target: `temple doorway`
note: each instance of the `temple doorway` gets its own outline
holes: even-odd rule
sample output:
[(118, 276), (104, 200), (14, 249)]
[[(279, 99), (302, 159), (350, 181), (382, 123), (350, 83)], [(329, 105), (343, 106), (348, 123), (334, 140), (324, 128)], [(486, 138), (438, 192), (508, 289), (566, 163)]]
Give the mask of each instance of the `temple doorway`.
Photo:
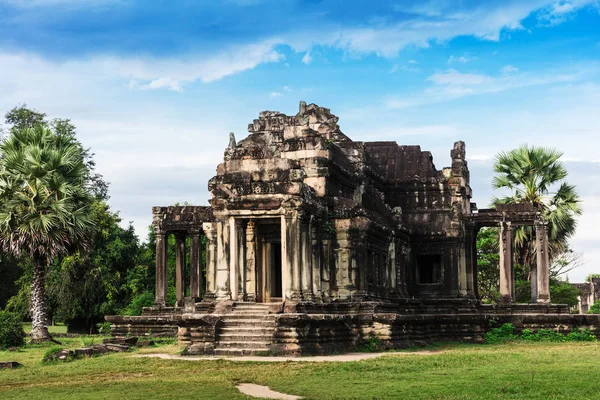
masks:
[(256, 256), (259, 256), (257, 272), (258, 289), (258, 293), (257, 301), (263, 302), (281, 301), (283, 296), (282, 267), (281, 224), (277, 221), (269, 221), (259, 225), (258, 231), (258, 235), (260, 250)]

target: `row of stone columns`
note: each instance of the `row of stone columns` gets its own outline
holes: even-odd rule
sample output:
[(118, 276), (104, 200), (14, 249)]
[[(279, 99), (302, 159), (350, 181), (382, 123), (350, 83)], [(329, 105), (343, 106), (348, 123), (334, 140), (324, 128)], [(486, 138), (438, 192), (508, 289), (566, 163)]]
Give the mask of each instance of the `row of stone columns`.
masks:
[[(550, 303), (549, 280), (548, 234), (547, 224), (537, 223), (535, 226), (536, 237), (537, 259), (536, 267), (531, 269), (531, 303)], [(515, 297), (513, 258), (512, 250), (513, 248), (513, 227), (511, 222), (501, 222), (500, 227), (500, 292), (502, 300), (508, 303), (514, 301)]]
[[(240, 300), (244, 298), (250, 301), (255, 300), (258, 294), (257, 275), (261, 266), (257, 265), (257, 252), (265, 250), (257, 248), (257, 220), (252, 218), (239, 218), (231, 217), (227, 220), (215, 222), (216, 232), (216, 244), (212, 244), (209, 238), (208, 245), (216, 254), (214, 255), (216, 272), (215, 276), (216, 298)], [(318, 250), (317, 229), (309, 223), (303, 223), (299, 213), (290, 212), (284, 215), (279, 216), (281, 227), (281, 241), (282, 294), (286, 299), (295, 300), (313, 298), (320, 290), (317, 280), (321, 280), (320, 271), (314, 271), (315, 265), (320, 269), (320, 254)], [(207, 264), (207, 280), (210, 273), (211, 267)], [(207, 294), (211, 292), (210, 283), (207, 282)], [(206, 262), (211, 265), (211, 260)], [(159, 257), (157, 252), (157, 263)]]
[[(200, 230), (193, 230), (186, 233), (178, 232), (174, 232), (175, 240), (176, 274), (175, 278), (176, 294), (176, 306), (181, 307), (185, 296), (185, 278), (184, 274), (186, 262), (186, 237), (190, 237), (190, 247), (189, 251), (190, 263), (190, 275), (189, 279), (190, 289), (190, 297), (195, 298), (201, 297), (201, 293), (203, 282)], [(155, 304), (162, 306), (166, 305), (168, 287), (167, 268), (168, 232), (158, 232), (156, 235), (156, 287)]]

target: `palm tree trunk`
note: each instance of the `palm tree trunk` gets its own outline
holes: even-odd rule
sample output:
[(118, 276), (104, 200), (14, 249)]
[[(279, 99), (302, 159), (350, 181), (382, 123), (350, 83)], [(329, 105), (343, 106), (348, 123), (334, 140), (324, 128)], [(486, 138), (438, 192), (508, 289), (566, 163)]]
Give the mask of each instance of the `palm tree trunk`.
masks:
[(39, 259), (34, 260), (33, 275), (31, 286), (31, 313), (32, 319), (31, 342), (41, 342), (51, 340), (47, 325), (47, 320), (45, 298), (45, 264)]

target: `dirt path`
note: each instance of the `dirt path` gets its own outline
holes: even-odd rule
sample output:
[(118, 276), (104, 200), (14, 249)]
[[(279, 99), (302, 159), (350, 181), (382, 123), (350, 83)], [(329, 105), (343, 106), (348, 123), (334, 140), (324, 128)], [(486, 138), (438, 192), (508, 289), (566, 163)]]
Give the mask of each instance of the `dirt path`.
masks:
[(259, 385), (246, 383), (243, 383), (236, 386), (241, 393), (254, 397), (271, 399), (288, 400), (297, 400), (302, 399), (302, 397), (278, 392), (272, 390), (268, 387)]
[(242, 356), (238, 357), (218, 356), (184, 356), (168, 354), (144, 354), (134, 355), (134, 357), (153, 357), (172, 360), (201, 361), (214, 360), (226, 360), (238, 362), (245, 362), (249, 361), (258, 362), (286, 362), (290, 361), (303, 362), (346, 362), (359, 361), (377, 358), (384, 356), (415, 355), (430, 355), (439, 354), (443, 351), (424, 350), (412, 352), (396, 352), (374, 353), (351, 353), (339, 355), (317, 356), (296, 357), (274, 356)]

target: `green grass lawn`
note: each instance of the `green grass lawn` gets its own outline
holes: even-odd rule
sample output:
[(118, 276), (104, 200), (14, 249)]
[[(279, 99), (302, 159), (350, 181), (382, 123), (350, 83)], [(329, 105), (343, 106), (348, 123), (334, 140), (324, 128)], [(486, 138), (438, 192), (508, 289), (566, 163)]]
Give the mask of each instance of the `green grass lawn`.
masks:
[[(17, 353), (0, 352), (0, 361), (16, 360), (26, 367), (15, 370), (0, 370), (0, 399), (78, 399), (87, 398), (110, 399), (249, 399), (237, 391), (235, 385), (240, 382), (262, 384), (281, 392), (304, 396), (308, 399), (585, 399), (600, 398), (600, 343), (535, 343), (520, 342), (502, 345), (448, 345), (432, 356), (397, 352), (377, 359), (346, 363), (285, 363), (165, 360), (150, 358), (135, 358), (123, 353), (42, 366), (40, 360), (51, 345), (32, 345)], [(175, 353), (181, 349), (176, 344), (137, 351)], [(85, 339), (61, 339), (68, 348), (80, 347)]]
[[(62, 333), (67, 333), (67, 326), (63, 324), (59, 323), (55, 324), (57, 325), (52, 325), (48, 326), (48, 329), (51, 334)], [(30, 323), (23, 323), (23, 328), (26, 333), (30, 332), (32, 328), (32, 324)]]

